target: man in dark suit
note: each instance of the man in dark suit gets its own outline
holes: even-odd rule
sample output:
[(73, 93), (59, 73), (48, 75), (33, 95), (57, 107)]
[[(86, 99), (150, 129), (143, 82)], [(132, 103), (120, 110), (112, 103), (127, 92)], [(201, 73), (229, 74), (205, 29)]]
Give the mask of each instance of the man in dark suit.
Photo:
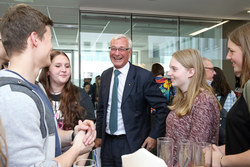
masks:
[[(102, 146), (101, 153), (102, 167), (122, 167), (121, 155), (131, 153), (144, 146), (148, 151), (154, 148), (156, 144), (156, 138), (164, 135), (165, 127), (165, 121), (169, 111), (167, 107), (167, 101), (161, 92), (156, 82), (152, 73), (140, 67), (133, 65), (128, 61), (132, 51), (132, 41), (125, 35), (120, 34), (113, 37), (110, 43), (110, 59), (114, 66), (106, 70), (102, 73), (99, 97), (99, 104), (97, 112), (97, 123), (96, 121), (97, 132), (96, 147)], [(150, 107), (156, 108), (155, 120), (152, 129), (150, 119), (151, 115), (150, 111)]]

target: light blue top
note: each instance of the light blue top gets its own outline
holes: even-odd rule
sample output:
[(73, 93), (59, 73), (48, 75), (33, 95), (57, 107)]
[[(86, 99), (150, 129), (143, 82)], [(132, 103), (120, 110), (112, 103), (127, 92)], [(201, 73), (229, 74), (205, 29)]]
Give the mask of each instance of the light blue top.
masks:
[[(224, 104), (223, 108), (228, 112), (236, 101), (237, 99), (235, 94), (232, 90), (231, 93), (229, 93)], [(220, 102), (221, 97), (222, 96), (217, 96), (217, 98)]]

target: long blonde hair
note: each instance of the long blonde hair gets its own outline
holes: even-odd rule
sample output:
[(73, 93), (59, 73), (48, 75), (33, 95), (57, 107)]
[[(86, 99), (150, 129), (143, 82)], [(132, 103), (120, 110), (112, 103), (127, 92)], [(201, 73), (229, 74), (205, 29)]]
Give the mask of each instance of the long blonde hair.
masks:
[(199, 52), (199, 51), (192, 49), (184, 49), (186, 50), (181, 50), (174, 53), (172, 57), (176, 59), (181, 65), (187, 69), (189, 69), (193, 68), (195, 71), (190, 81), (187, 92), (183, 92), (178, 88), (177, 89), (177, 93), (174, 97), (172, 104), (169, 107), (170, 110), (176, 110), (176, 114), (181, 117), (189, 113), (190, 112), (193, 105), (195, 99), (199, 94), (202, 90), (207, 90), (211, 92), (213, 92), (211, 87), (208, 84), (206, 80), (205, 69), (203, 63), (202, 58)]
[[(4, 167), (7, 167), (8, 165), (8, 160), (7, 156), (8, 158), (8, 153), (6, 140), (5, 133), (1, 120), (0, 118), (0, 133), (1, 131), (0, 136), (0, 158), (1, 156), (0, 160), (1, 161), (2, 160), (4, 160), (5, 164), (5, 165)], [(2, 167), (1, 164), (2, 166), (1, 162), (0, 163), (0, 167)], [(5, 150), (5, 154), (4, 152), (3, 150)]]

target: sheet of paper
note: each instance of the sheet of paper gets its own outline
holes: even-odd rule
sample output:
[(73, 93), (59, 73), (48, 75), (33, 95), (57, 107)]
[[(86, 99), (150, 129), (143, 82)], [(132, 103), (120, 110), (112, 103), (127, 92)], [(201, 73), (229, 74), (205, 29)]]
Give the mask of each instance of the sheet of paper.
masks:
[(122, 163), (123, 167), (167, 167), (167, 166), (163, 160), (145, 149), (146, 148), (142, 148), (133, 153), (125, 155), (122, 156)]

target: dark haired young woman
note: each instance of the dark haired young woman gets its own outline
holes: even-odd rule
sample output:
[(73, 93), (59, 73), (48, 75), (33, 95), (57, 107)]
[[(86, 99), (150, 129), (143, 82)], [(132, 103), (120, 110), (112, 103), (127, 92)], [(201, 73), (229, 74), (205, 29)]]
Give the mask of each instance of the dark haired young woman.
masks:
[[(66, 130), (73, 130), (74, 126), (78, 125), (78, 120), (86, 120), (84, 119), (95, 121), (94, 109), (91, 100), (87, 94), (84, 90), (74, 85), (71, 81), (71, 71), (70, 60), (64, 52), (60, 51), (52, 51), (50, 55), (51, 57), (51, 65), (43, 69), (39, 77), (39, 82), (41, 82), (52, 104), (53, 109), (56, 117), (59, 129)], [(64, 147), (64, 145), (61, 146)]]

